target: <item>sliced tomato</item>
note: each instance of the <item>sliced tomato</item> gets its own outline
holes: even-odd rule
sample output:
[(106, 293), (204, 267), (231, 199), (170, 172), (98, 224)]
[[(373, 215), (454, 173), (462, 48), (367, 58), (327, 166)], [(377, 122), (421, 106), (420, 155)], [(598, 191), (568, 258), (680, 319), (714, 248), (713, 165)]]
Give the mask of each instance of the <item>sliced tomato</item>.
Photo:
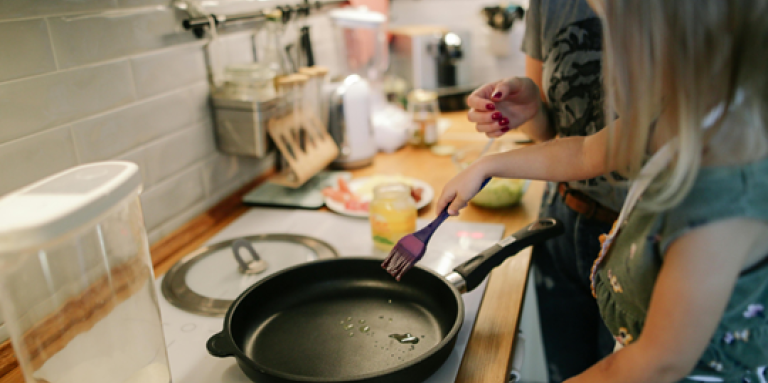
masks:
[(338, 185), (338, 189), (343, 192), (350, 194), (353, 194), (346, 180), (342, 177), (338, 177), (337, 180)]
[(369, 207), (369, 203), (367, 202), (359, 201), (355, 199), (352, 199), (345, 202), (345, 207), (347, 210), (356, 211), (368, 211)]
[(322, 190), (323, 195), (339, 203), (344, 203), (349, 200), (351, 200), (350, 195), (341, 191), (331, 187), (327, 187)]

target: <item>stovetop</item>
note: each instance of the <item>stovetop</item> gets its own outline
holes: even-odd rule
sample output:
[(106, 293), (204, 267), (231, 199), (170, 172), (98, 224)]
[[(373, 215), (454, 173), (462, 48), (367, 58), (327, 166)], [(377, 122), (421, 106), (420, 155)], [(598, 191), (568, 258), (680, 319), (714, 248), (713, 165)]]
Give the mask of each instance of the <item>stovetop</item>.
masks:
[[(334, 213), (300, 210), (253, 208), (209, 240), (207, 245), (225, 240), (263, 233), (284, 233), (305, 235), (320, 239), (335, 247), (341, 256), (385, 256), (374, 252), (368, 220), (343, 216)], [(160, 294), (159, 303), (163, 321), (172, 378), (175, 383), (252, 383), (241, 371), (234, 358), (217, 358), (209, 355), (206, 349), (206, 343), (209, 337), (222, 330), (224, 318), (200, 316), (183, 311), (173, 306)], [(497, 242), (503, 236), (504, 226), (499, 224), (468, 223), (449, 219), (440, 227), (431, 240), (426, 254), (419, 264), (445, 276), (457, 265)], [(465, 307), (465, 321), (457, 337), (456, 346), (447, 360), (425, 383), (442, 383), (454, 381), (485, 289), (485, 281), (478, 288), (463, 295)], [(419, 219), (418, 226), (424, 227), (430, 221)], [(162, 282), (161, 278), (156, 281), (158, 293)]]

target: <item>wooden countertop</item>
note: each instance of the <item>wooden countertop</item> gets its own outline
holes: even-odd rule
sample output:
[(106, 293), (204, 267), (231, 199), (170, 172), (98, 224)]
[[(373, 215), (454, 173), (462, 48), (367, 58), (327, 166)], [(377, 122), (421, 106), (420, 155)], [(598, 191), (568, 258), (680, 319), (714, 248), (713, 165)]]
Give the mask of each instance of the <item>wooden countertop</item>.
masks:
[[(530, 261), (530, 251), (528, 249), (509, 259), (491, 273), (479, 312), (458, 372), (456, 383), (497, 383), (507, 382), (525, 291)], [(162, 275), (179, 259), (200, 247), (210, 238), (248, 210), (240, 201), (243, 195), (272, 174), (268, 174), (247, 185), (205, 213), (194, 219), (152, 246), (151, 250), (156, 276)], [(430, 184), (438, 195), (444, 185), (457, 171), (449, 156), (437, 156), (428, 149), (406, 147), (392, 154), (378, 153), (372, 167), (353, 171), (353, 176), (363, 176), (375, 174), (398, 174), (418, 178)], [(509, 209), (497, 210), (480, 209), (471, 205), (462, 211), (459, 217), (451, 218), (469, 222), (499, 223), (505, 225), (505, 235), (509, 235), (537, 218), (540, 199), (544, 183), (532, 182), (520, 205)], [(484, 136), (474, 131), (474, 127), (466, 119), (464, 112), (448, 113), (443, 116), (451, 121), (451, 125), (441, 136), (439, 144), (459, 147), (471, 144), (484, 144), (486, 140)], [(8, 341), (0, 344), (0, 383), (23, 383), (23, 378)], [(420, 218), (431, 218), (435, 216), (434, 203), (420, 211)]]

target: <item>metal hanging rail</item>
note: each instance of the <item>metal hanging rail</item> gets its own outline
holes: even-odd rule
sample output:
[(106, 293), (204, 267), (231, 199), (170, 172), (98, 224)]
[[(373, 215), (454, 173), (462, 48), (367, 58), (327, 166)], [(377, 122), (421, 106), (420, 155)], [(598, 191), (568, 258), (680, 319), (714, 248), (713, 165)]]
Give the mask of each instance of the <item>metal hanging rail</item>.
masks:
[(308, 16), (315, 10), (333, 6), (340, 6), (349, 4), (349, 0), (339, 0), (315, 1), (313, 4), (306, 0), (302, 4), (281, 6), (278, 6), (274, 9), (245, 13), (225, 15), (217, 14), (213, 14), (206, 16), (191, 17), (182, 21), (182, 26), (187, 30), (192, 30), (197, 38), (202, 38), (205, 34), (205, 28), (210, 26), (212, 22), (217, 27), (222, 27), (234, 23), (266, 20), (268, 16), (276, 14), (282, 17), (283, 24), (287, 22), (293, 17)]

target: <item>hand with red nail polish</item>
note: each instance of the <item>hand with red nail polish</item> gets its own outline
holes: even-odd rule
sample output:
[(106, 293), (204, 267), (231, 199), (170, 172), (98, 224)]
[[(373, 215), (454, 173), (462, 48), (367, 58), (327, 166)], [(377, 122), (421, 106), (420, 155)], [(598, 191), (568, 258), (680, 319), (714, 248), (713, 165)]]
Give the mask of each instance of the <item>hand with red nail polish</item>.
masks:
[[(475, 123), (477, 131), (484, 133), (490, 137), (496, 137), (512, 129), (515, 129), (537, 115), (542, 107), (539, 89), (531, 79), (523, 77), (515, 77), (486, 84), (475, 90), (467, 99), (467, 104), (471, 108), (468, 114), (469, 121)], [(502, 130), (505, 126), (507, 130)]]

